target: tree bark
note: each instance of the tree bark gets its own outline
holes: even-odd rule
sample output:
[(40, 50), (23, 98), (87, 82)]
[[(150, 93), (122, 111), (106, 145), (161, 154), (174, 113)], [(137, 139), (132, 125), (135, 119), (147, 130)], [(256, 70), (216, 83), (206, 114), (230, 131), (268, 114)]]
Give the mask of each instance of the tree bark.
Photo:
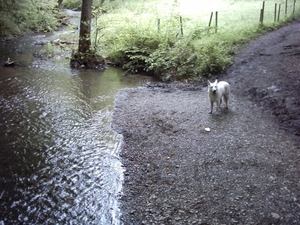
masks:
[(72, 68), (80, 68), (99, 69), (104, 69), (105, 61), (103, 57), (96, 54), (95, 50), (91, 48), (91, 32), (92, 10), (92, 0), (82, 0), (82, 7), (80, 27), (79, 40), (79, 45), (77, 53), (72, 54), (72, 57), (70, 61), (70, 64)]
[(82, 5), (81, 20), (80, 25), (79, 44), (78, 53), (85, 54), (89, 52), (91, 45), (91, 37), (90, 39), (91, 34), (91, 30), (92, 10), (92, 0), (82, 0)]
[(58, 9), (60, 7), (63, 1), (64, 0), (58, 0)]

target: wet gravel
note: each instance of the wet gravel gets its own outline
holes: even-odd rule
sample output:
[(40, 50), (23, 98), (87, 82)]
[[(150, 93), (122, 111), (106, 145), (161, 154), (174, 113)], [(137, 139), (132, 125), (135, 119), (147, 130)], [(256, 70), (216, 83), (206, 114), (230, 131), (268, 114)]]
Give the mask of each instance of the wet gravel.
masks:
[(300, 75), (300, 22), (296, 22), (263, 36), (250, 43), (238, 54), (232, 67), (225, 73), (216, 77), (229, 82), (232, 90), (228, 110), (221, 106), (221, 112), (209, 114), (209, 105), (206, 84), (189, 85), (183, 84), (158, 84), (145, 87), (121, 90), (116, 97), (113, 122), (113, 128), (124, 136), (120, 154), (126, 171), (121, 199), (122, 219), (123, 224), (276, 224), (300, 224), (300, 122)]

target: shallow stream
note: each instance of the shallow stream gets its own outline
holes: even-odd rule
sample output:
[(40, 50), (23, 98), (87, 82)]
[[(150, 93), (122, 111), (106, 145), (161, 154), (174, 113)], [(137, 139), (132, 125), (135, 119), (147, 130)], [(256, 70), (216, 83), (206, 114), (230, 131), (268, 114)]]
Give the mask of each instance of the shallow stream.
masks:
[(104, 71), (74, 70), (69, 68), (69, 60), (41, 60), (34, 57), (35, 53), (42, 47), (33, 44), (38, 41), (55, 39), (57, 34), (47, 35), (36, 35), (0, 42), (0, 62), (4, 63), (8, 57), (18, 62), (15, 67), (0, 67), (0, 207), (0, 224), (120, 224), (119, 218), (118, 197), (122, 187), (123, 171), (118, 154), (121, 137), (111, 130), (111, 124), (114, 96), (121, 88), (138, 86), (150, 79), (149, 77), (124, 76), (120, 69), (109, 68)]

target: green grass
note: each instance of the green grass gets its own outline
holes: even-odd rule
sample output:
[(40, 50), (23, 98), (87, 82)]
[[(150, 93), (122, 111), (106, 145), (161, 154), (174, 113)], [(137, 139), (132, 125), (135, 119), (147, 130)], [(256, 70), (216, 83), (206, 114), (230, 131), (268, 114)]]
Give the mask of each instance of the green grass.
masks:
[[(114, 1), (106, 1), (103, 7), (106, 13), (99, 14), (96, 27), (98, 40), (92, 39), (97, 46), (98, 53), (107, 58), (131, 72), (137, 72), (144, 71), (155, 74), (163, 79), (167, 77), (176, 80), (186, 79), (191, 80), (200, 80), (223, 71), (231, 64), (232, 56), (240, 46), (257, 36), (269, 30), (274, 29), (292, 18), (293, 0), (288, 0), (288, 14), (285, 18), (285, 1), (271, 0), (265, 2), (265, 13), (263, 25), (259, 25), (260, 10), (262, 6), (262, 0), (215, 0), (211, 1), (203, 0), (196, 1), (190, 0), (143, 0), (139, 1), (131, 0), (116, 0)], [(274, 13), (275, 3), (281, 4), (280, 22), (274, 22)], [(217, 34), (215, 31), (215, 11), (218, 12), (218, 25)], [(297, 3), (295, 17), (299, 16), (300, 3)], [(214, 12), (212, 23), (210, 29), (208, 25), (211, 13)], [(181, 35), (180, 16), (182, 19), (183, 35)]]

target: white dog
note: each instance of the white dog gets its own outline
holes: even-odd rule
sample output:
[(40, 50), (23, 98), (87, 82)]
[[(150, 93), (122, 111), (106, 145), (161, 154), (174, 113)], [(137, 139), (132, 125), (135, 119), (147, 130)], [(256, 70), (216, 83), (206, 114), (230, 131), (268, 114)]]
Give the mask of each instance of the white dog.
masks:
[(208, 79), (208, 92), (210, 103), (211, 104), (210, 111), (209, 113), (211, 114), (213, 110), (213, 103), (216, 102), (217, 108), (216, 110), (219, 111), (220, 109), (220, 105), (222, 101), (222, 96), (225, 103), (227, 109), (228, 108), (228, 104), (230, 89), (230, 87), (228, 83), (224, 81), (220, 81), (219, 84), (217, 80), (216, 79), (214, 83), (211, 83)]

